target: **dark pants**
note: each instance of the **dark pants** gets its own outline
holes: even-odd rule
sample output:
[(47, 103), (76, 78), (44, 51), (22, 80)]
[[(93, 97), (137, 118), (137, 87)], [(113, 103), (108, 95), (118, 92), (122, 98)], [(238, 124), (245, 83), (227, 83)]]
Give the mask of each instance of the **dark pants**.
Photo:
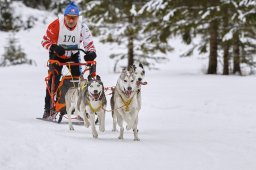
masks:
[[(53, 72), (54, 69), (55, 81), (55, 89), (53, 90), (56, 90), (60, 82), (61, 74), (63, 66), (59, 66), (55, 64), (53, 65), (49, 65), (49, 69), (48, 72)], [(45, 104), (44, 108), (46, 113), (47, 112), (50, 112), (51, 106), (50, 107), (50, 102), (51, 98), (47, 88), (46, 89)], [(69, 61), (72, 61), (76, 63), (80, 63), (79, 62), (78, 56), (73, 58), (72, 60), (69, 59), (69, 60), (62, 59), (55, 56), (53, 55), (55, 54), (50, 53), (50, 59), (54, 59), (60, 61), (58, 62), (64, 63)], [(80, 76), (81, 74), (80, 67), (78, 66), (71, 66), (71, 72), (72, 76)], [(51, 92), (51, 87), (53, 74), (49, 74), (51, 75), (49, 80), (48, 82), (48, 86), (50, 89)]]

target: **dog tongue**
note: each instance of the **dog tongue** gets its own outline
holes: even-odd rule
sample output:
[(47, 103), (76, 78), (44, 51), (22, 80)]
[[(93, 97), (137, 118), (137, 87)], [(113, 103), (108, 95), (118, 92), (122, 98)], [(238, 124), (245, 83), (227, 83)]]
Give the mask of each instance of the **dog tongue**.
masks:
[(125, 95), (129, 97), (131, 95), (132, 91), (130, 90), (127, 90), (125, 93), (127, 94)]
[(137, 82), (137, 85), (147, 85), (147, 84), (146, 80), (145, 82)]
[(97, 99), (99, 95), (97, 94), (93, 94), (93, 96), (96, 100)]

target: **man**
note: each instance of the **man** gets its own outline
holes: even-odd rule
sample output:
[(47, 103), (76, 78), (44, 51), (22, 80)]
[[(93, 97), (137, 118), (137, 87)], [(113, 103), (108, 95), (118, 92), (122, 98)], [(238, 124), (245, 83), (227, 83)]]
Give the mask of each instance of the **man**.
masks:
[[(61, 62), (68, 62), (72, 61), (75, 62), (79, 62), (80, 60), (79, 52), (74, 50), (72, 51), (66, 49), (77, 49), (82, 41), (84, 48), (87, 52), (83, 59), (86, 61), (93, 61), (96, 57), (96, 51), (92, 40), (92, 36), (90, 31), (86, 24), (82, 24), (81, 17), (79, 17), (79, 10), (77, 6), (72, 1), (66, 8), (64, 14), (54, 21), (50, 23), (47, 29), (46, 33), (43, 37), (42, 46), (48, 50), (49, 50), (49, 58), (52, 59), (57, 60)], [(44, 111), (43, 118), (47, 119), (50, 115), (50, 103), (51, 97), (46, 88), (46, 93)], [(58, 66), (54, 65), (54, 70), (58, 72), (58, 73), (55, 79), (56, 82), (55, 87), (57, 87), (59, 83), (60, 78), (62, 69), (62, 66)], [(80, 76), (81, 72), (79, 66), (71, 66), (71, 72), (72, 76)], [(49, 87), (51, 87), (51, 83), (52, 75), (48, 83)]]

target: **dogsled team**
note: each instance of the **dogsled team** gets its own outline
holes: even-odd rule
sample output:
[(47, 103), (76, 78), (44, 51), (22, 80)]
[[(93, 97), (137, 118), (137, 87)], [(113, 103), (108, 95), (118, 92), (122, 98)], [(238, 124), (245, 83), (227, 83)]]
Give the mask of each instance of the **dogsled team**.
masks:
[[(42, 46), (49, 50), (49, 61), (48, 59), (49, 68), (48, 75), (45, 80), (47, 86), (46, 90), (45, 105), (43, 117), (43, 120), (56, 121), (57, 115), (59, 115), (58, 123), (60, 123), (67, 113), (69, 129), (74, 131), (71, 115), (76, 115), (82, 120), (85, 127), (91, 127), (93, 137), (97, 139), (98, 135), (95, 124), (97, 120), (99, 124), (99, 130), (104, 133), (105, 129), (105, 115), (107, 103), (104, 86), (100, 76), (96, 74), (96, 62), (93, 60), (97, 57), (96, 52), (92, 39), (91, 33), (87, 25), (82, 23), (82, 19), (79, 15), (79, 9), (72, 1), (65, 9), (64, 15), (60, 16), (48, 26), (46, 33), (43, 38)], [(141, 86), (146, 84), (143, 80), (145, 73), (142, 63), (137, 66), (133, 65), (131, 68), (123, 70), (118, 79), (115, 88), (112, 88), (112, 94), (110, 102), (113, 121), (113, 131), (116, 131), (116, 124), (119, 124), (120, 130), (119, 139), (123, 139), (124, 127), (124, 123), (126, 123), (126, 130), (133, 130), (134, 136), (134, 140), (139, 141), (137, 125), (138, 125), (138, 114), (141, 108)], [(61, 75), (63, 66), (66, 66), (69, 70), (71, 75)], [(85, 64), (80, 62), (80, 55), (79, 51), (83, 51), (84, 55)], [(89, 76), (84, 80), (84, 73), (89, 70)], [(81, 44), (82, 42), (85, 50), (79, 49), (80, 42)], [(82, 70), (83, 66), (86, 69)]]

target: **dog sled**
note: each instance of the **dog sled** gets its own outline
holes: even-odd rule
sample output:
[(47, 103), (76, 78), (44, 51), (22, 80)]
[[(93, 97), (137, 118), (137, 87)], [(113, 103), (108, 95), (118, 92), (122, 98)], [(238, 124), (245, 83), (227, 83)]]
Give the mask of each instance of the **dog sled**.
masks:
[[(50, 59), (47, 64), (49, 68), (49, 71), (47, 76), (45, 79), (47, 89), (50, 95), (51, 100), (50, 101), (50, 116), (48, 119), (38, 118), (37, 119), (48, 121), (56, 123), (63, 123), (62, 120), (66, 113), (65, 100), (65, 95), (70, 87), (78, 87), (79, 80), (79, 76), (73, 76), (71, 72), (71, 67), (74, 66), (79, 66), (83, 67), (81, 75), (82, 77), (86, 72), (90, 71), (91, 73), (96, 72), (96, 61), (87, 61), (83, 63), (79, 63), (69, 62), (62, 63), (57, 60), (54, 60)], [(58, 73), (54, 69), (53, 65), (61, 66), (65, 66), (68, 70), (69, 73), (65, 75), (62, 75), (62, 73)], [(80, 118), (74, 117), (71, 119), (76, 119), (73, 124), (83, 124), (83, 122)], [(57, 74), (61, 74), (60, 81), (56, 83), (56, 78)], [(80, 51), (86, 54), (86, 52), (82, 49), (71, 49), (74, 50)], [(51, 76), (52, 78), (50, 84), (47, 84)]]
[[(83, 125), (88, 128), (91, 127), (93, 138), (98, 138), (98, 133), (95, 127), (96, 123), (95, 118), (99, 121), (99, 131), (104, 132), (105, 130), (105, 112), (112, 112), (113, 126), (112, 131), (116, 131), (117, 122), (120, 129), (120, 133), (118, 139), (123, 139), (124, 131), (124, 124), (126, 124), (126, 130), (132, 130), (134, 135), (134, 140), (139, 142), (138, 131), (138, 115), (141, 108), (141, 85), (145, 85), (148, 83), (143, 81), (145, 73), (144, 67), (140, 64), (139, 66), (134, 65), (129, 69), (124, 69), (118, 79), (115, 87), (104, 88), (104, 86), (99, 75), (92, 78), (91, 72), (96, 70), (96, 61), (88, 61), (84, 63), (61, 63), (56, 60), (49, 60), (48, 62), (49, 66), (53, 65), (62, 66), (69, 68), (70, 75), (63, 75), (60, 77), (54, 69), (54, 67), (50, 67), (49, 75), (45, 79), (47, 87), (51, 100), (50, 104), (51, 106), (50, 115), (51, 119), (46, 120), (56, 123), (63, 123), (62, 119), (66, 113), (67, 117), (69, 128), (71, 130), (75, 130), (72, 124)], [(73, 77), (72, 74), (71, 67), (75, 65), (84, 66), (85, 67), (80, 77)], [(110, 100), (111, 110), (107, 110), (106, 107), (107, 101), (105, 92), (109, 89), (112, 91)], [(71, 114), (80, 116), (80, 121), (71, 121)], [(82, 77), (85, 72), (91, 70), (87, 80)], [(57, 86), (56, 86), (55, 78), (60, 79)], [(57, 121), (57, 115), (59, 116)]]

